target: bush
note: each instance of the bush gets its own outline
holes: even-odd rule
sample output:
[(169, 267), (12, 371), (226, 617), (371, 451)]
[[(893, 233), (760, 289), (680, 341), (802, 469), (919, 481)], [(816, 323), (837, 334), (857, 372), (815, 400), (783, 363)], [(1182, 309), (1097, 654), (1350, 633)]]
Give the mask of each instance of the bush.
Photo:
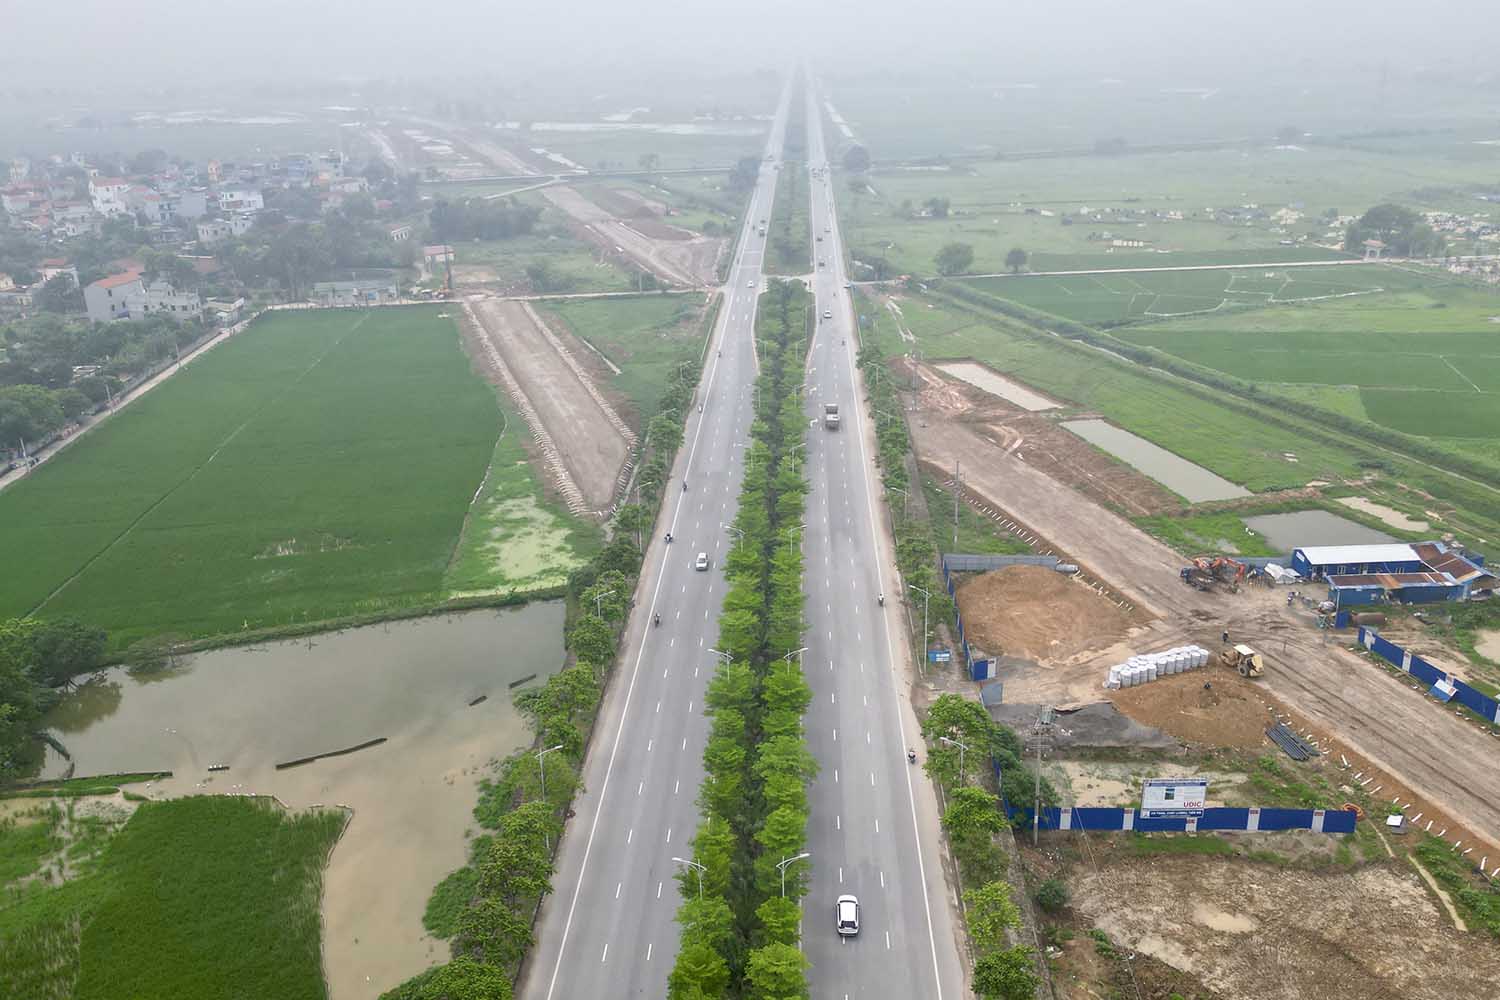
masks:
[(1053, 877), (1042, 882), (1038, 887), (1034, 895), (1037, 904), (1045, 911), (1049, 913), (1058, 913), (1067, 906), (1069, 901), (1069, 893), (1065, 883), (1060, 879)]

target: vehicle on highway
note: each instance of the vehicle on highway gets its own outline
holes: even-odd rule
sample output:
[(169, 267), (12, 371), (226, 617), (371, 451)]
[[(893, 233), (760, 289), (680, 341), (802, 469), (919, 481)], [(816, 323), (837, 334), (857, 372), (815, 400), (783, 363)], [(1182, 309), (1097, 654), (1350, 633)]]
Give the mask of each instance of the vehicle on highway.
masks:
[(826, 260), (819, 258), (818, 265), (820, 268), (826, 266)]
[(817, 243), (818, 242), (822, 242), (823, 240), (823, 235), (819, 234), (816, 238)]
[(833, 315), (831, 309), (825, 309), (823, 313), (823, 319), (831, 319)]
[(825, 402), (824, 407), (824, 421), (826, 429), (837, 430), (840, 424), (839, 404), (832, 402)]
[(849, 894), (838, 896), (835, 909), (837, 931), (840, 935), (847, 936), (857, 935), (859, 929), (860, 907), (856, 896)]
[(753, 288), (756, 287), (756, 282), (753, 278), (747, 282), (747, 287)]
[(706, 552), (699, 552), (695, 560), (695, 569), (698, 571), (705, 571), (709, 569), (709, 559)]

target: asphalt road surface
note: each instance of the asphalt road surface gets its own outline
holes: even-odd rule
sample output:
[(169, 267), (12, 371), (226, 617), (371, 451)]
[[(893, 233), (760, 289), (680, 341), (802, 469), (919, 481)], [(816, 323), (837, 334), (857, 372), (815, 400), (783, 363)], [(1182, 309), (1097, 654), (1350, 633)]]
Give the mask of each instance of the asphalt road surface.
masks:
[[(757, 220), (770, 217), (790, 93), (783, 93), (728, 284), (698, 395), (703, 410), (690, 414), (684, 443), (667, 488), (666, 528), (675, 536), (671, 545), (658, 536), (649, 545), (618, 669), (602, 706), (571, 819), (558, 854), (553, 893), (545, 899), (536, 930), (537, 942), (520, 991), (527, 1000), (580, 1000), (584, 998), (663, 997), (679, 943), (674, 856), (689, 857), (699, 814), (696, 801), (703, 774), (701, 759), (708, 729), (702, 697), (717, 660), (712, 652), (725, 588), (721, 565), (732, 539), (723, 526), (734, 520), (741, 480), (741, 448), (749, 442), (752, 387), (757, 363), (753, 347), (754, 315), (762, 281), (763, 240), (756, 235)], [(712, 564), (707, 572), (694, 571), (697, 553), (706, 551)]]
[[(874, 437), (855, 370), (855, 321), (833, 199), (836, 186), (827, 173), (820, 101), (812, 85), (807, 91), (808, 159), (812, 205), (817, 331), (809, 356), (807, 405), (810, 490), (804, 536), (808, 622), (804, 669), (814, 694), (805, 722), (809, 744), (821, 767), (810, 793), (809, 877), (802, 936), (813, 998), (960, 998), (966, 995), (952, 908), (940, 862), (936, 796), (920, 770), (907, 763), (906, 748), (919, 746), (918, 728), (909, 697), (910, 651), (902, 630), (900, 582), (895, 574), (874, 467)], [(854, 893), (862, 904), (859, 935), (841, 938), (835, 931), (833, 909), (837, 896)], [(841, 428), (826, 430), (821, 416), (825, 402), (839, 403)]]

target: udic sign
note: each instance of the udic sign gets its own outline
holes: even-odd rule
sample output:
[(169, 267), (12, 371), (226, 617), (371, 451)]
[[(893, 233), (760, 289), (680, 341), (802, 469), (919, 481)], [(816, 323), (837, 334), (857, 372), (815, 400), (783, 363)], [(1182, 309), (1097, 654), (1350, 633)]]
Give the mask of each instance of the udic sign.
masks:
[(1202, 815), (1206, 804), (1208, 780), (1204, 777), (1147, 779), (1144, 784), (1140, 814), (1143, 818), (1189, 817)]

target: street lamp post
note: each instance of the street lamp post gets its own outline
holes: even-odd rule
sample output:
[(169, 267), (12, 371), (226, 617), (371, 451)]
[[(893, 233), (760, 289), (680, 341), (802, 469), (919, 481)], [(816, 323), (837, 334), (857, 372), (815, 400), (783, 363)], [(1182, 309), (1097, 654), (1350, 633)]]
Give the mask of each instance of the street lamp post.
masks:
[(922, 642), (919, 654), (919, 666), (925, 674), (925, 665), (928, 643), (928, 611), (930, 596), (930, 592), (918, 586), (908, 584), (909, 588), (922, 594), (924, 598), (924, 609)]
[(728, 664), (733, 663), (733, 653), (722, 651), (709, 647), (707, 651), (719, 657), (723, 663)]
[(906, 490), (898, 487), (891, 486), (887, 488), (891, 491), (899, 493), (903, 496), (903, 522), (907, 516), (909, 495)]
[(689, 866), (694, 869), (697, 876), (698, 888), (698, 896), (701, 901), (703, 894), (703, 872), (706, 871), (706, 866), (690, 860), (674, 856), (672, 860), (679, 864)]
[(720, 527), (724, 529), (735, 533), (736, 539), (735, 547), (737, 548), (743, 542), (744, 536), (744, 532), (735, 525), (721, 522)]
[(790, 652), (784, 655), (783, 659), (789, 666), (791, 657), (796, 656), (798, 659), (800, 669), (802, 661), (802, 655), (809, 647), (803, 647)]
[(810, 857), (810, 853), (804, 852), (791, 857), (785, 858), (776, 865), (780, 873), (781, 879), (781, 896), (785, 899), (785, 874), (786, 866), (799, 860), (805, 859)]
[(965, 752), (969, 749), (966, 744), (960, 741), (943, 736), (939, 736), (939, 741), (945, 743), (958, 747), (960, 751), (960, 786), (964, 784), (965, 769), (964, 765), (965, 757)]
[(788, 552), (790, 556), (793, 540), (797, 533), (806, 528), (806, 523), (804, 522), (788, 529)]
[(596, 617), (602, 618), (602, 602), (603, 598), (614, 595), (616, 591), (611, 589), (610, 591), (596, 595)]
[[(545, 755), (563, 749), (564, 745), (560, 744), (536, 753), (539, 764), (542, 802), (547, 802), (545, 787)], [(550, 838), (544, 831), (544, 847), (550, 855)]]

